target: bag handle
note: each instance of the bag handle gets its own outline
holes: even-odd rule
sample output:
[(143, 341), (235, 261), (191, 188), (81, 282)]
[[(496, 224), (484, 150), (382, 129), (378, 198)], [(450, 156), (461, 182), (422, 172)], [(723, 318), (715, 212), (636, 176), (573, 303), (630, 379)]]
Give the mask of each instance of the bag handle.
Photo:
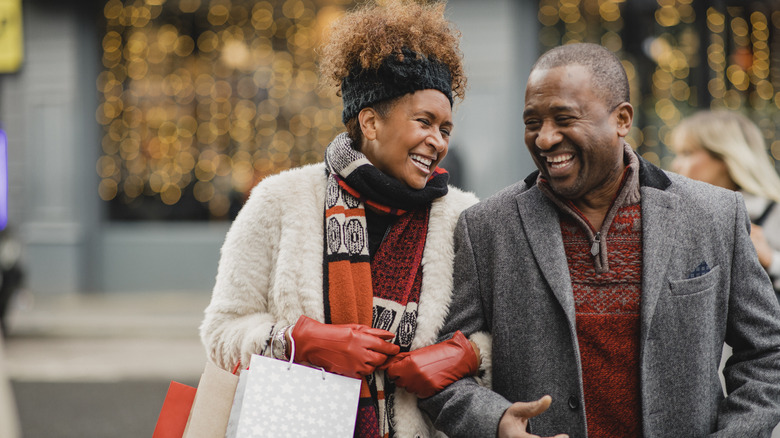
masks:
[[(293, 364), (293, 359), (295, 356), (295, 343), (291, 330), (289, 334), (290, 338), (291, 351), (290, 358), (288, 364), (288, 368), (286, 369), (290, 370)], [(321, 367), (315, 367), (320, 369), (322, 373), (322, 380), (326, 380), (326, 371)]]
[(291, 352), (288, 364), (288, 370), (290, 370), (292, 366), (294, 357), (295, 357), (295, 342), (291, 331), (289, 334), (290, 338)]

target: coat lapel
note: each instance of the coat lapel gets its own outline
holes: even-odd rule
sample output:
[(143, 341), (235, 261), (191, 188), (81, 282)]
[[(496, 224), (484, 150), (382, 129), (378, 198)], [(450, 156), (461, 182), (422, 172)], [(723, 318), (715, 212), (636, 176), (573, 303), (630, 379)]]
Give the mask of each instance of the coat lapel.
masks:
[(533, 187), (517, 196), (517, 203), (520, 216), (525, 235), (532, 252), (543, 275), (555, 296), (560, 303), (573, 327), (575, 322), (575, 309), (567, 259), (565, 254), (558, 215), (553, 205), (542, 193), (537, 187)]
[(678, 197), (668, 192), (644, 186), (641, 190), (642, 202), (643, 245), (643, 263), (641, 307), (641, 339), (646, 340), (661, 291), (666, 288), (667, 271), (675, 241), (674, 230), (679, 229), (676, 225)]
[[(660, 294), (666, 287), (666, 274), (670, 261), (671, 253), (676, 241), (674, 230), (678, 229), (676, 212), (679, 208), (679, 197), (666, 190), (672, 183), (662, 170), (639, 157), (643, 232), (643, 264), (641, 310), (641, 333), (640, 348), (644, 349), (644, 342), (647, 338)], [(530, 247), (543, 275), (573, 326), (575, 322), (575, 308), (568, 266), (562, 240), (558, 215), (552, 203), (535, 186), (517, 195), (517, 203), (522, 225)], [(527, 186), (534, 185), (536, 174), (532, 174), (525, 181)]]

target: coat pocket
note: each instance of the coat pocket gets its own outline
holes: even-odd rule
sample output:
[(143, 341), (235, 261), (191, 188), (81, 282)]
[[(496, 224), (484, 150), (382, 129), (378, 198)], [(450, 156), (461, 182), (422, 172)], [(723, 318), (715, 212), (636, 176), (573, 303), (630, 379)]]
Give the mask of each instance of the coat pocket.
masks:
[(720, 278), (720, 271), (719, 266), (716, 266), (707, 273), (697, 277), (679, 280), (670, 280), (670, 288), (672, 296), (682, 296), (708, 292), (714, 289)]

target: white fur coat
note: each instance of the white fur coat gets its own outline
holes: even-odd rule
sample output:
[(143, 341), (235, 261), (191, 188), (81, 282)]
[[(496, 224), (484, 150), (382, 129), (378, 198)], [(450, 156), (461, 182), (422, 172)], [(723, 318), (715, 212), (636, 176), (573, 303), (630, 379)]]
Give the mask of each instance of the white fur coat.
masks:
[[(222, 249), (213, 295), (200, 330), (202, 340), (211, 359), (225, 369), (230, 369), (239, 361), (247, 365), (251, 354), (262, 352), (274, 328), (293, 323), (303, 314), (320, 321), (324, 320), (323, 285), (323, 226), (326, 179), (324, 164), (320, 163), (291, 170), (267, 178), (255, 187), (227, 234)], [(422, 262), (423, 276), (415, 336), (411, 348), (416, 349), (434, 343), (448, 311), (451, 296), (454, 252), (453, 233), (460, 212), (478, 201), (474, 195), (451, 187), (447, 195), (433, 202)], [(396, 394), (394, 423), (397, 437), (428, 437), (437, 434), (426, 417), (418, 410), (415, 396), (398, 387)], [(483, 361), (482, 368), (489, 367), (490, 339), (471, 336), (480, 348)]]

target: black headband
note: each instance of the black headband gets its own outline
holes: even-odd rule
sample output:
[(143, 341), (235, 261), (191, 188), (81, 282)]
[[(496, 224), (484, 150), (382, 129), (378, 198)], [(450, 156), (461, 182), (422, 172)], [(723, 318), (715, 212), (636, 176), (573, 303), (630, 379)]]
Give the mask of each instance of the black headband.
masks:
[(433, 58), (424, 56), (407, 49), (402, 49), (401, 54), (388, 56), (376, 70), (366, 70), (358, 66), (353, 68), (348, 76), (343, 79), (341, 87), (343, 106), (342, 118), (344, 123), (356, 116), (364, 108), (379, 102), (397, 97), (420, 90), (433, 89), (441, 91), (453, 105), (451, 75), (447, 66)]

